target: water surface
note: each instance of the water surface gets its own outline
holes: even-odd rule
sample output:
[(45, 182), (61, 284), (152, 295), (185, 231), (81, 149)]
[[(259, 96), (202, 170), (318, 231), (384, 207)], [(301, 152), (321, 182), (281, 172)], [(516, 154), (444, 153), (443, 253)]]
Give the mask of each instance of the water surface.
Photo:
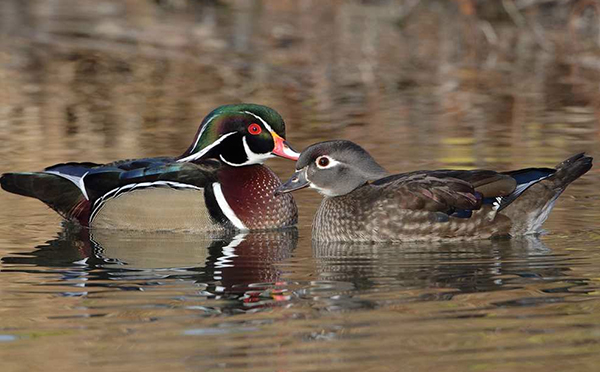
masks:
[[(186, 150), (202, 117), (219, 104), (245, 101), (266, 104), (278, 110), (286, 120), (289, 140), (298, 150), (321, 139), (344, 138), (359, 142), (390, 172), (440, 168), (490, 168), (504, 170), (533, 166), (552, 166), (576, 152), (586, 151), (600, 160), (598, 32), (592, 10), (563, 2), (517, 9), (527, 22), (519, 26), (500, 7), (469, 7), (470, 2), (352, 1), (172, 1), (7, 0), (0, 2), (0, 171), (38, 170), (53, 163), (82, 160), (98, 162), (149, 156), (176, 155)], [(37, 201), (0, 192), (0, 366), (3, 371), (74, 370), (323, 371), (514, 371), (593, 371), (600, 362), (600, 174), (596, 167), (566, 190), (545, 226), (547, 233), (540, 237), (474, 242), (361, 245), (312, 243), (309, 224), (321, 197), (309, 189), (295, 194), (301, 212), (299, 227), (279, 232), (214, 235), (90, 232), (68, 224)], [(273, 159), (266, 163), (282, 177), (292, 174), (293, 162)]]

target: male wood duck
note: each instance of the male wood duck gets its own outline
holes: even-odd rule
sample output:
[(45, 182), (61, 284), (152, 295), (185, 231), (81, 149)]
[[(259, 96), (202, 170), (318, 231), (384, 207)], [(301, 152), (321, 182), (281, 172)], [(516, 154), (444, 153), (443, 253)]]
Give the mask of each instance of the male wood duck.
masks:
[(274, 195), (274, 191), (281, 183), (278, 177), (268, 168), (262, 165), (266, 159), (276, 156), (296, 160), (299, 154), (292, 150), (285, 140), (285, 126), (282, 118), (274, 109), (254, 104), (239, 104), (218, 107), (204, 118), (190, 147), (179, 157), (164, 157), (117, 161), (109, 164), (81, 163), (67, 163), (54, 165), (41, 172), (4, 174), (0, 179), (1, 186), (6, 191), (39, 199), (65, 218), (93, 228), (108, 228), (130, 230), (204, 231), (221, 230), (255, 230), (279, 228), (294, 225), (297, 220), (297, 208), (293, 198), (287, 195)]
[(559, 196), (569, 184), (592, 168), (592, 158), (583, 154), (576, 155), (557, 165), (555, 169), (543, 168), (529, 168), (506, 172), (497, 172), (489, 170), (448, 170), (418, 171), (390, 176), (364, 149), (352, 142), (339, 140), (317, 143), (304, 150), (297, 161), (295, 174), (278, 189), (282, 194), (310, 186), (325, 196), (313, 222), (313, 239), (319, 241), (362, 242), (490, 238), (497, 236), (514, 236), (538, 233)]

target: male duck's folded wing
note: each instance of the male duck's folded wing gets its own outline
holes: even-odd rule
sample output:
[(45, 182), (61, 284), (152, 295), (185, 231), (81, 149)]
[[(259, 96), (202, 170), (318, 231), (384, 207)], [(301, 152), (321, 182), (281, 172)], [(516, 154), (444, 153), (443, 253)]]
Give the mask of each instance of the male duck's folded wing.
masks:
[(85, 187), (91, 201), (95, 200), (110, 191), (123, 186), (133, 184), (150, 184), (164, 181), (202, 187), (216, 179), (216, 171), (221, 165), (219, 161), (215, 160), (206, 160), (200, 163), (180, 162), (174, 162), (170, 159), (154, 158), (156, 159), (143, 159), (125, 163), (122, 162), (107, 166), (97, 168), (90, 171), (85, 177)]

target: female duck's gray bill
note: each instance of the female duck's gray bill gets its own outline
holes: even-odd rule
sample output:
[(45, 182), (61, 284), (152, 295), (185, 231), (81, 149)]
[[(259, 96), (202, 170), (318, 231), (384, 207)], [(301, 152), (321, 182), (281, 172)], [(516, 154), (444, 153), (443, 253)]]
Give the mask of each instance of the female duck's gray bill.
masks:
[(304, 169), (297, 170), (290, 179), (289, 179), (276, 190), (276, 194), (281, 194), (290, 192), (301, 189), (306, 187), (310, 184), (306, 177), (306, 168), (302, 168)]

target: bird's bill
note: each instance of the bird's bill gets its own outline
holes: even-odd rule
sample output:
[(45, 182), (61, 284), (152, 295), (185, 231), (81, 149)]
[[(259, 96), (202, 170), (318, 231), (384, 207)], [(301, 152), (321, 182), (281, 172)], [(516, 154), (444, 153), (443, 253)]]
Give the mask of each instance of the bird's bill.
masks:
[(287, 193), (301, 189), (309, 186), (310, 184), (306, 177), (306, 168), (302, 168), (304, 169), (297, 170), (285, 183), (278, 187), (279, 188), (275, 191), (279, 194)]
[(284, 138), (273, 132), (271, 132), (275, 145), (272, 154), (284, 158), (296, 161), (299, 158), (300, 154), (292, 149)]

